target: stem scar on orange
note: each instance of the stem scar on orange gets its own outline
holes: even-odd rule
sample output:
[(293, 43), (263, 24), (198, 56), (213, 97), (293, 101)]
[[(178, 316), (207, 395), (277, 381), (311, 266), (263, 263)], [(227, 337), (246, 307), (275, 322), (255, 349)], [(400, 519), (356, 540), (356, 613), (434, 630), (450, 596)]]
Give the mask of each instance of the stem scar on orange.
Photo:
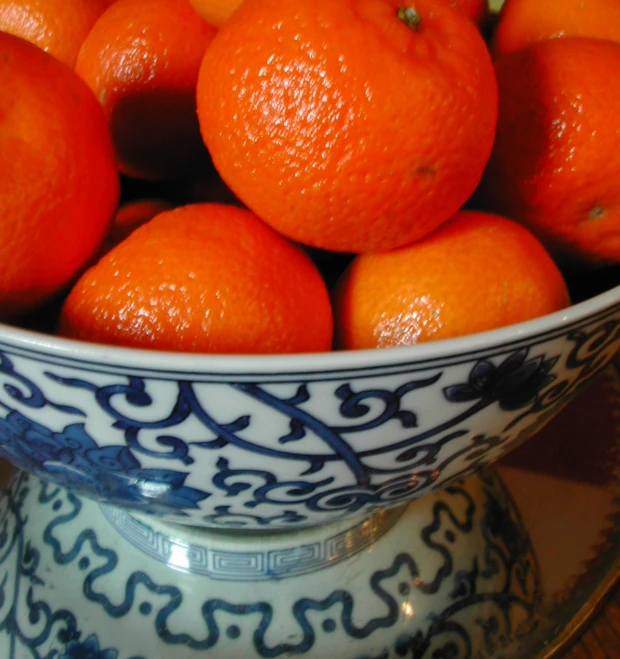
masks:
[(407, 4), (392, 0), (289, 0), (245, 0), (216, 35), (204, 57), (197, 86), (198, 114), (203, 138), (224, 181), (247, 207), (284, 235), (308, 245), (335, 251), (356, 252), (390, 248), (417, 240), (449, 218), (467, 200), (479, 181), (493, 142), (497, 112), (496, 83), (488, 49), (474, 23), (443, 0), (420, 0)]

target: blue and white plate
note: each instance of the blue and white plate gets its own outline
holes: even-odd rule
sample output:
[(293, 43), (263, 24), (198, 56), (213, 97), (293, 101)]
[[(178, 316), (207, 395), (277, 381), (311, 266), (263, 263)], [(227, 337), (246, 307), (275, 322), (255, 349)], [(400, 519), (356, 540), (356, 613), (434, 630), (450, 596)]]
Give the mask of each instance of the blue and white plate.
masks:
[(0, 544), (0, 656), (4, 659), (187, 659), (210, 656), (220, 659), (291, 657), (361, 659), (489, 658), (534, 626), (540, 599), (539, 571), (528, 536), (509, 494), (493, 470), (483, 471), (436, 493), (362, 521), (342, 521), (308, 530), (263, 534), (195, 529), (131, 515), (119, 508), (101, 505), (23, 472), (16, 472), (1, 503)]

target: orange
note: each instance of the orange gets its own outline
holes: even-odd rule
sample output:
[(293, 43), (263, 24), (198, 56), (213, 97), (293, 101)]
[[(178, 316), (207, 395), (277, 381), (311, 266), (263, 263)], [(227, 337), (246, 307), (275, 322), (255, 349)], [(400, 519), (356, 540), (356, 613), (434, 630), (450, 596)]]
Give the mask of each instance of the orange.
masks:
[(109, 4), (111, 0), (0, 0), (0, 31), (5, 31), (30, 41), (68, 65), (74, 67), (80, 47), (96, 20)]
[(450, 220), (424, 239), (410, 245), (390, 251), (357, 256), (339, 280), (334, 293), (334, 311), (337, 348), (360, 349), (404, 345), (471, 334), (521, 322), (561, 309), (569, 304), (568, 292), (560, 271), (537, 239), (523, 227), (503, 217), (474, 211), (460, 211)]
[(504, 214), (523, 223), (538, 235), (557, 258), (576, 264), (620, 262), (620, 131), (617, 124), (620, 113), (620, 85), (614, 84), (620, 71), (620, 45), (610, 41), (575, 37), (543, 41), (497, 60), (496, 70), (499, 86), (499, 119), (495, 146), (479, 190), (474, 198), (476, 206)]
[(244, 0), (188, 0), (197, 13), (205, 20), (212, 25), (219, 28), (225, 24), (232, 14), (241, 4)]
[(130, 176), (148, 179), (166, 179), (177, 178), (206, 166), (211, 161), (201, 139), (196, 113), (195, 89), (201, 60), (216, 30), (197, 15), (185, 0), (117, 0), (98, 19), (82, 46), (75, 69), (92, 89), (102, 105), (109, 123), (115, 146), (120, 170)]
[(568, 36), (575, 36), (599, 38), (620, 42), (620, 0), (506, 0), (501, 9), (491, 43), (492, 53), (496, 58), (521, 49), (539, 41)]
[(33, 309), (58, 293), (73, 280), (99, 249), (115, 212), (119, 194), (119, 183), (110, 136), (100, 107), (90, 90), (71, 69), (29, 42), (5, 32), (0, 32), (0, 194), (0, 318), (9, 318)]
[(460, 12), (441, 0), (420, 0), (408, 7), (395, 0), (289, 0), (246, 0), (217, 34), (204, 56), (197, 87), (198, 111), (202, 134), (219, 173), (241, 202), (284, 235), (308, 245), (335, 251), (354, 252), (391, 248), (421, 238), (451, 216), (471, 194), (478, 182), (492, 146), (496, 119), (496, 85), (490, 56), (478, 28)]
[(278, 234), (247, 210), (221, 204), (197, 204), (184, 206), (161, 214), (140, 227), (84, 274), (69, 294), (62, 309), (60, 328), (62, 334), (79, 339), (109, 344), (191, 352), (246, 353), (276, 353), (324, 351), (331, 349), (332, 317), (330, 301), (325, 285), (314, 265), (301, 249)]

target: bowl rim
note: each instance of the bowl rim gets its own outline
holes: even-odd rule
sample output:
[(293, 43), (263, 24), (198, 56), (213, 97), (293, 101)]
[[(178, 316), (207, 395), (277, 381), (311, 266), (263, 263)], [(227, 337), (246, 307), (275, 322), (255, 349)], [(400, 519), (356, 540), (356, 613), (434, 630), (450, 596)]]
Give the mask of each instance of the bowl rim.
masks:
[(609, 290), (550, 314), (519, 323), (469, 335), (411, 345), (359, 350), (338, 350), (310, 353), (268, 354), (233, 354), (197, 353), (117, 346), (66, 338), (0, 322), (0, 352), (16, 352), (31, 359), (37, 354), (44, 360), (48, 358), (91, 366), (101, 365), (144, 371), (196, 374), (275, 373), (296, 374), (359, 370), (402, 365), (430, 363), (450, 357), (470, 355), (521, 343), (543, 336), (560, 336), (576, 325), (590, 323), (613, 314), (620, 306), (620, 284)]

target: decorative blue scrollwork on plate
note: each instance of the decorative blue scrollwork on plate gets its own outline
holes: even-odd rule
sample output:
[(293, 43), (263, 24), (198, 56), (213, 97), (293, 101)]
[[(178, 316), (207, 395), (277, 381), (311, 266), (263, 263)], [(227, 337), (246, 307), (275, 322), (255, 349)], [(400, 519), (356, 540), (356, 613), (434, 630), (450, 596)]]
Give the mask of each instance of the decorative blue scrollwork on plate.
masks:
[[(221, 659), (232, 657), (279, 658), (293, 654), (311, 657), (338, 656), (348, 659), (367, 657), (426, 659), (433, 657), (490, 658), (519, 635), (532, 629), (540, 599), (538, 570), (532, 548), (510, 496), (493, 472), (483, 470), (473, 481), (455, 484), (410, 508), (370, 547), (361, 547), (337, 566), (324, 565), (305, 578), (301, 571), (284, 580), (277, 577), (254, 588), (239, 578), (247, 567), (241, 563), (230, 580), (214, 580), (206, 573), (190, 569), (179, 572), (142, 551), (143, 546), (117, 534), (93, 502), (22, 473), (14, 480), (0, 507), (0, 654), (6, 659), (150, 659), (157, 656), (198, 657), (210, 649)], [(261, 553), (261, 540), (247, 546)], [(295, 534), (282, 541), (294, 543)]]
[(265, 376), (200, 379), (170, 378), (168, 374), (128, 375), (77, 363), (49, 364), (7, 349), (0, 352), (0, 455), (27, 471), (107, 503), (192, 524), (223, 527), (268, 528), (311, 525), (350, 515), (367, 515), (376, 509), (396, 505), (462, 478), (501, 455), (547, 421), (611, 360), (620, 345), (620, 319), (617, 312), (592, 323), (566, 329), (564, 335), (542, 336), (526, 344), (486, 354), (460, 355), (437, 364), (392, 366), (373, 371), (293, 375), (286, 381)]

